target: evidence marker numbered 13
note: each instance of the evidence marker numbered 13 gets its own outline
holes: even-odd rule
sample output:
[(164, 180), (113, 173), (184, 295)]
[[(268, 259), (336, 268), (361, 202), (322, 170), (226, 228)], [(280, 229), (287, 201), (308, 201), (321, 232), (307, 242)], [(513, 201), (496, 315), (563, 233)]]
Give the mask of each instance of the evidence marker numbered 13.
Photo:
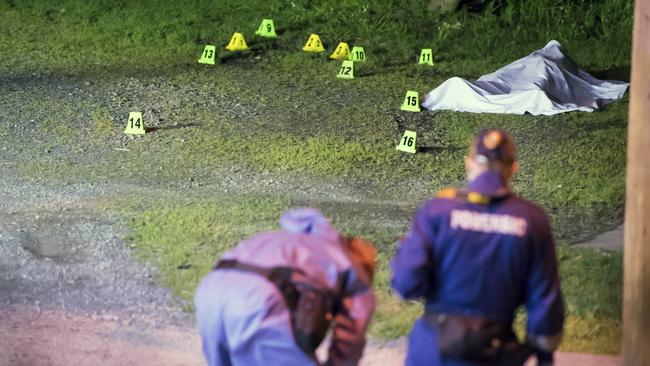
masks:
[(142, 117), (142, 112), (130, 112), (127, 122), (127, 125), (124, 131), (125, 134), (134, 135), (144, 135), (145, 133), (144, 123)]
[(202, 54), (199, 60), (198, 59), (198, 63), (203, 64), (215, 65), (216, 53), (216, 46), (212, 45), (206, 45)]

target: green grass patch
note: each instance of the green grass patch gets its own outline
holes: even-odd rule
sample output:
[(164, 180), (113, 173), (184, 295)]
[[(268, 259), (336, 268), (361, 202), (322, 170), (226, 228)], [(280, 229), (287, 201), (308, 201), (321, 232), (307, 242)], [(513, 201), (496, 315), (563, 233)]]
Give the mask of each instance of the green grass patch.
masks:
[[(199, 203), (186, 202), (178, 205), (170, 204), (150, 207), (133, 219), (130, 225), (131, 234), (128, 239), (136, 254), (145, 260), (153, 263), (160, 269), (163, 282), (186, 300), (190, 300), (200, 279), (223, 251), (233, 247), (237, 242), (258, 232), (277, 228), (279, 215), (285, 209), (298, 203), (290, 200), (260, 196), (244, 196), (225, 198), (212, 197)], [(566, 301), (567, 319), (562, 350), (602, 353), (617, 353), (620, 347), (622, 278), (622, 253), (568, 247), (563, 245), (558, 247), (562, 286)], [(416, 301), (405, 305), (390, 292), (388, 263), (394, 252), (397, 237), (404, 232), (406, 221), (400, 226), (387, 228), (384, 222), (375, 220), (368, 213), (369, 207), (357, 207), (351, 204), (331, 204), (324, 206), (324, 211), (344, 233), (362, 235), (375, 242), (379, 250), (379, 270), (374, 284), (379, 305), (369, 332), (375, 336), (390, 339), (407, 334), (414, 320), (421, 314), (422, 308)], [(523, 329), (523, 319), (519, 319), (517, 327)]]
[[(542, 0), (538, 1), (508, 0), (479, 14), (464, 12), (443, 14), (430, 10), (424, 2), (415, 0), (371, 2), (359, 0), (314, 2), (305, 0), (248, 2), (244, 4), (195, 0), (180, 3), (168, 0), (154, 0), (131, 2), (66, 0), (58, 2), (4, 0), (0, 4), (0, 50), (3, 55), (2, 71), (58, 70), (73, 73), (83, 70), (148, 70), (196, 63), (204, 44), (217, 44), (220, 54), (234, 31), (244, 32), (255, 54), (265, 50), (270, 58), (299, 53), (310, 33), (319, 33), (329, 53), (333, 51), (339, 41), (365, 46), (370, 58), (377, 60), (382, 67), (415, 61), (421, 48), (434, 48), (436, 61), (442, 70), (453, 69), (461, 75), (474, 75), (510, 61), (524, 49), (533, 49), (554, 38), (568, 45), (572, 54), (590, 66), (605, 68), (612, 64), (622, 65), (629, 64), (633, 4), (632, 0), (580, 1)], [(252, 36), (263, 18), (273, 18), (281, 36), (275, 41), (262, 40)]]
[(249, 196), (237, 200), (211, 199), (199, 204), (172, 207), (166, 206), (150, 208), (142, 214), (136, 216), (131, 222), (132, 234), (127, 238), (136, 255), (153, 264), (159, 269), (162, 276), (163, 283), (171, 288), (185, 300), (191, 300), (199, 279), (208, 272), (220, 254), (232, 247), (239, 241), (258, 232), (275, 228), (280, 213), (287, 204), (279, 199)]

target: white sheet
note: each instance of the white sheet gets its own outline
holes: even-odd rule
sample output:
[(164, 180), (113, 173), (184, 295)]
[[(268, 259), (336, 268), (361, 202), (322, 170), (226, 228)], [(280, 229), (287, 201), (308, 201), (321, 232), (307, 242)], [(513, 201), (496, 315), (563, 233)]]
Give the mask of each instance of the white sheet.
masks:
[(534, 115), (550, 115), (577, 110), (590, 112), (623, 96), (629, 84), (618, 81), (605, 81), (594, 78), (561, 52), (559, 42), (552, 40), (545, 47), (490, 74), (481, 76), (478, 80), (471, 82), (458, 77), (451, 78), (425, 96), (422, 106), (430, 110), (437, 110), (441, 109), (480, 113), (492, 113), (523, 114), (527, 112)]

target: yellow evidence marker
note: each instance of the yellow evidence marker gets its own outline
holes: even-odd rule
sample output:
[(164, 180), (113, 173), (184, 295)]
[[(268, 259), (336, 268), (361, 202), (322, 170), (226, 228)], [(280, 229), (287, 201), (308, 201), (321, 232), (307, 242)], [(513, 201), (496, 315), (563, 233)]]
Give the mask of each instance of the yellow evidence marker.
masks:
[(325, 51), (319, 36), (316, 34), (311, 34), (307, 42), (303, 48), (304, 51), (309, 52), (321, 52)]
[(401, 151), (416, 154), (416, 132), (412, 131), (406, 130), (396, 149)]
[(418, 64), (421, 65), (426, 65), (433, 66), (433, 62), (432, 49), (422, 49), (419, 59)]
[(366, 61), (366, 57), (365, 52), (363, 47), (358, 46), (354, 46), (351, 52), (350, 53), (349, 60), (356, 62), (364, 62)]
[(206, 45), (202, 54), (199, 60), (198, 59), (198, 63), (203, 64), (208, 64), (213, 65), (215, 64), (216, 54), (216, 47), (213, 45)]
[(263, 19), (263, 20), (255, 34), (264, 37), (272, 38), (276, 38), (277, 36), (276, 32), (275, 31), (274, 23), (272, 19)]
[(346, 79), (354, 79), (354, 62), (349, 60), (344, 60), (342, 64), (341, 68), (337, 76), (337, 78)]
[(136, 135), (145, 135), (145, 130), (141, 112), (130, 112), (128, 118), (127, 125), (124, 131), (125, 134)]
[(243, 34), (238, 32), (235, 32), (231, 38), (230, 42), (229, 43), (226, 47), (227, 50), (232, 51), (239, 51), (245, 50), (249, 49), (244, 38)]
[(409, 111), (414, 112), (420, 112), (419, 100), (417, 91), (407, 91), (405, 98), (401, 107), (401, 110)]
[(339, 60), (347, 60), (350, 52), (349, 46), (348, 44), (344, 42), (340, 42), (334, 52), (330, 55), (330, 59)]

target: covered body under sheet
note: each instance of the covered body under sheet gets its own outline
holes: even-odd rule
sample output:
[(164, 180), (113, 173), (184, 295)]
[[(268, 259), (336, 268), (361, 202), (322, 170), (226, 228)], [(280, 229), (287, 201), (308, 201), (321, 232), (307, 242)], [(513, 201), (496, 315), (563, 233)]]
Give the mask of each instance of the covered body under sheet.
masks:
[(534, 115), (550, 115), (577, 110), (590, 112), (623, 96), (629, 84), (621, 81), (605, 81), (594, 78), (561, 52), (559, 42), (553, 40), (543, 48), (490, 74), (484, 75), (475, 81), (468, 81), (458, 77), (451, 78), (425, 96), (422, 106), (430, 110), (448, 110), (483, 113), (523, 114), (527, 112)]

